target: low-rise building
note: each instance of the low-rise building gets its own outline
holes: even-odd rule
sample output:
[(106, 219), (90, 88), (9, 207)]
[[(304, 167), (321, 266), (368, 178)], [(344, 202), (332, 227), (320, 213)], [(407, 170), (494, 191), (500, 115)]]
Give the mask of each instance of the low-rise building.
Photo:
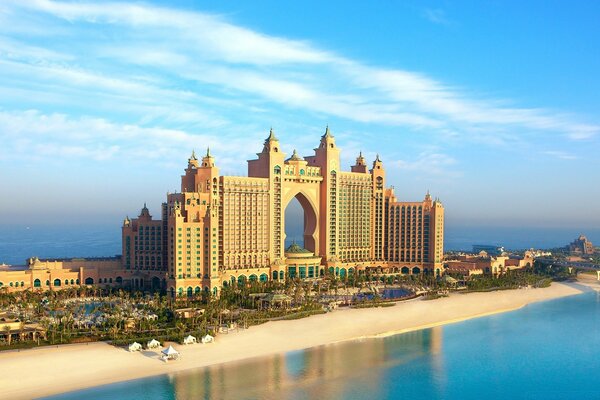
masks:
[(475, 255), (469, 254), (462, 254), (456, 255), (451, 259), (446, 261), (445, 266), (445, 272), (451, 275), (466, 276), (486, 274), (495, 275), (500, 275), (508, 271), (519, 269), (532, 266), (534, 260), (530, 252), (525, 252), (524, 256), (506, 255), (494, 257), (486, 254), (484, 252)]
[(133, 271), (123, 268), (121, 257), (117, 257), (89, 258), (41, 259), (34, 257), (27, 260), (26, 265), (20, 266), (5, 265), (0, 267), (0, 288), (9, 292), (28, 290), (38, 291), (55, 290), (86, 285), (137, 287), (143, 288), (149, 282), (160, 289), (161, 283), (152, 278), (160, 279), (157, 272)]

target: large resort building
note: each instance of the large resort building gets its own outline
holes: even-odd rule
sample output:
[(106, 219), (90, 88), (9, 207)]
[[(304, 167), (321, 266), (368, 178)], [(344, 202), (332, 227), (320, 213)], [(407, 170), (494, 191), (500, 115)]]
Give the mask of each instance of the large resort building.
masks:
[[(193, 295), (203, 291), (217, 295), (223, 286), (250, 281), (284, 280), (293, 278), (312, 279), (328, 275), (343, 278), (367, 272), (383, 274), (443, 274), (444, 208), (439, 200), (432, 200), (429, 192), (421, 202), (399, 202), (392, 188), (386, 187), (386, 175), (383, 162), (377, 156), (369, 168), (361, 153), (349, 171), (341, 171), (339, 149), (328, 127), (312, 156), (301, 157), (294, 151), (288, 159), (272, 129), (257, 158), (248, 161), (248, 177), (221, 176), (216, 160), (209, 151), (199, 159), (193, 152), (181, 180), (181, 192), (168, 194), (159, 219), (153, 219), (145, 205), (138, 218), (124, 220), (122, 231), (122, 256), (116, 269), (113, 261), (103, 275), (102, 268), (85, 266), (72, 272), (82, 284), (117, 284), (143, 288), (164, 288), (173, 296)], [(296, 244), (286, 247), (286, 207), (296, 198), (304, 211), (303, 232), (303, 246)], [(0, 270), (0, 279), (5, 287), (4, 276)], [(38, 269), (47, 263), (37, 261)]]

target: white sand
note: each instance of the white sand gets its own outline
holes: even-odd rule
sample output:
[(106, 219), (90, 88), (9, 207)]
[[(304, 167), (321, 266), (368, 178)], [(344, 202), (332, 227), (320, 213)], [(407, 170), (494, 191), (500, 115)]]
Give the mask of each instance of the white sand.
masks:
[(364, 309), (342, 310), (298, 320), (271, 322), (236, 333), (218, 336), (215, 343), (204, 345), (200, 344), (187, 346), (175, 344), (182, 356), (180, 360), (164, 363), (158, 359), (158, 351), (144, 351), (140, 353), (131, 353), (104, 343), (66, 345), (0, 353), (0, 399), (23, 399), (50, 395), (117, 382), (237, 360), (302, 349), (320, 345), (367, 337), (388, 335), (416, 330), (517, 309), (529, 303), (582, 293), (575, 288), (562, 284), (553, 284), (550, 288), (513, 290), (484, 293), (454, 294), (449, 297), (430, 301), (414, 300), (400, 303), (392, 307)]

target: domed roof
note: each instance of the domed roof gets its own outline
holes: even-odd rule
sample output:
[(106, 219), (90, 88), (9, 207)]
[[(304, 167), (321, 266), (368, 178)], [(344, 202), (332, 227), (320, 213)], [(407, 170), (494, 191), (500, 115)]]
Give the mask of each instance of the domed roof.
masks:
[(313, 253), (308, 250), (300, 246), (294, 242), (285, 250), (285, 253)]
[(304, 159), (300, 156), (298, 154), (296, 150), (294, 149), (292, 156), (290, 158), (289, 157), (287, 161), (304, 161)]

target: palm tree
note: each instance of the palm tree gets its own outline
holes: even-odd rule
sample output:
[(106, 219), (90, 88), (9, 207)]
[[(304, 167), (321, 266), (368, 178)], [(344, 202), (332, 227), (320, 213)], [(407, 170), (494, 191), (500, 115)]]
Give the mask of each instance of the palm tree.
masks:
[(19, 340), (23, 341), (23, 335), (25, 326), (25, 322), (24, 321), (20, 321), (19, 326)]
[(11, 344), (11, 328), (9, 325), (5, 325), (3, 328), (4, 331), (7, 339), (8, 345), (9, 347)]
[(109, 331), (111, 338), (111, 339), (115, 340), (116, 339), (118, 335), (120, 330), (118, 324), (119, 323), (117, 323), (110, 328)]
[(186, 327), (186, 325), (180, 321), (176, 323), (176, 328), (180, 337), (181, 337), (184, 335)]

